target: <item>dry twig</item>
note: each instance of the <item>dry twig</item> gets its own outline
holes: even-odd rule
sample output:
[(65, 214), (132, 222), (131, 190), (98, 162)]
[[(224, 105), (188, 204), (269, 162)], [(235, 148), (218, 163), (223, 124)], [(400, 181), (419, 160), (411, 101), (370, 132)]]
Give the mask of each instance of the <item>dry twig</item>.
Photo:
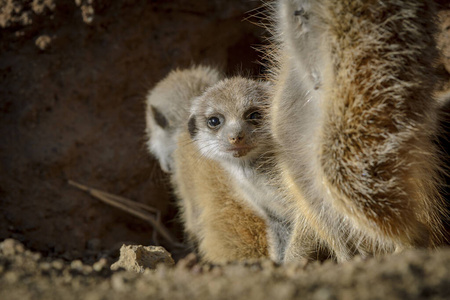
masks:
[[(174, 238), (166, 227), (161, 223), (160, 218), (160, 211), (144, 204), (138, 202), (132, 201), (123, 197), (104, 192), (100, 190), (89, 187), (71, 180), (69, 180), (68, 183), (73, 186), (88, 193), (92, 196), (110, 205), (120, 209), (138, 217), (149, 222), (155, 230), (154, 234), (159, 233), (165, 240), (171, 244), (176, 247), (184, 247), (184, 245), (180, 243)], [(151, 213), (155, 214), (156, 216), (151, 215)], [(153, 237), (156, 239), (156, 236)]]

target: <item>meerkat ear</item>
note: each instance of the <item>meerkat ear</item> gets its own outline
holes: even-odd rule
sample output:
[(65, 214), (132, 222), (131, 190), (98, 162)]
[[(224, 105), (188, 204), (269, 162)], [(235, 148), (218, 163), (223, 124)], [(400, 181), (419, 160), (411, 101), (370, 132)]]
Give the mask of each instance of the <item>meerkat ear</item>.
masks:
[(188, 130), (192, 139), (194, 138), (197, 133), (198, 129), (196, 125), (196, 120), (195, 116), (191, 116), (189, 119), (188, 124)]
[(169, 124), (166, 118), (158, 109), (151, 105), (151, 108), (155, 122), (162, 128), (165, 129)]

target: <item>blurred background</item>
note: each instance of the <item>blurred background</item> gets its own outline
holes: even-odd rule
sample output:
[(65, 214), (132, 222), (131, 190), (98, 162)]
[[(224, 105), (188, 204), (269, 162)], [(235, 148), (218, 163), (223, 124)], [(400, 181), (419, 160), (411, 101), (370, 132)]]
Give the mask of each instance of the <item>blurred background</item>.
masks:
[(168, 182), (155, 160), (146, 152), (144, 132), (145, 94), (172, 69), (202, 63), (219, 67), (228, 75), (242, 73), (256, 77), (260, 73), (259, 54), (254, 48), (264, 44), (264, 29), (251, 23), (258, 20), (251, 16), (258, 13), (259, 1), (179, 0), (150, 1), (144, 0), (112, 1), (61, 0), (21, 1), (0, 0), (0, 240), (11, 237), (23, 242), (29, 248), (51, 255), (74, 259), (103, 250), (118, 249), (123, 242), (147, 245), (151, 243), (152, 227), (146, 222), (97, 200), (67, 183), (68, 179), (146, 204), (161, 211), (163, 223), (181, 240), (182, 236)]

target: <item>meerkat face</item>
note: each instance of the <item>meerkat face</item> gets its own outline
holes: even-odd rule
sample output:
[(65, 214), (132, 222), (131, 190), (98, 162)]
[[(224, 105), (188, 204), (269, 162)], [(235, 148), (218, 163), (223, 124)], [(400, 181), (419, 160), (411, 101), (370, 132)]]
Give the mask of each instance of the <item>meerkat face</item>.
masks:
[(209, 89), (200, 97), (194, 100), (191, 110), (191, 116), (188, 122), (188, 128), (191, 136), (202, 154), (209, 158), (221, 161), (247, 161), (255, 158), (262, 154), (270, 135), (266, 127), (266, 112), (269, 96), (270, 84), (237, 77), (224, 80)]

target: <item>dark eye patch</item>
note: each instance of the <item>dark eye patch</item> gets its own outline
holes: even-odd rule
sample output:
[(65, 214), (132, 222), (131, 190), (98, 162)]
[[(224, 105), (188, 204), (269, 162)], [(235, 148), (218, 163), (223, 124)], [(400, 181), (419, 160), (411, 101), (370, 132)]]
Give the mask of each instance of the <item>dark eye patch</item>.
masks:
[(253, 120), (263, 119), (262, 118), (262, 116), (260, 112), (256, 111), (256, 112), (251, 113), (248, 118), (248, 119)]
[(153, 106), (151, 106), (151, 108), (155, 122), (162, 128), (165, 129), (167, 128), (169, 124), (166, 118), (158, 109)]
[(188, 121), (188, 130), (190, 134), (191, 138), (194, 138), (198, 130), (196, 124), (196, 120), (195, 116), (192, 116)]
[(250, 108), (252, 109), (247, 110), (245, 114), (244, 115), (246, 120), (256, 124), (261, 122), (262, 118), (263, 120), (263, 115), (261, 111), (255, 108)]

